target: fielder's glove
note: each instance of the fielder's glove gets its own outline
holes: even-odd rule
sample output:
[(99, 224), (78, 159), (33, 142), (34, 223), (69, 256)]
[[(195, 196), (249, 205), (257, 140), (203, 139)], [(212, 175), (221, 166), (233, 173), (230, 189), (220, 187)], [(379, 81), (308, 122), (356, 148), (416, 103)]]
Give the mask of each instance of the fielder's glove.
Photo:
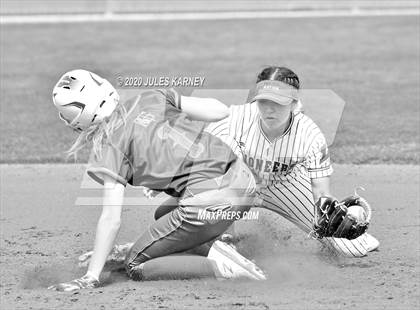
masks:
[[(312, 234), (315, 238), (332, 237), (339, 238), (354, 239), (365, 233), (368, 228), (371, 217), (371, 207), (365, 199), (359, 196), (355, 189), (355, 194), (340, 201), (332, 197), (320, 197), (315, 205), (315, 214)], [(354, 208), (349, 211), (349, 208), (354, 206), (363, 207), (364, 211), (359, 208)]]
[(82, 289), (95, 288), (99, 286), (99, 281), (95, 278), (89, 275), (84, 275), (84, 276), (78, 279), (73, 280), (69, 282), (62, 283), (48, 287), (49, 290), (53, 290), (66, 292), (70, 292)]

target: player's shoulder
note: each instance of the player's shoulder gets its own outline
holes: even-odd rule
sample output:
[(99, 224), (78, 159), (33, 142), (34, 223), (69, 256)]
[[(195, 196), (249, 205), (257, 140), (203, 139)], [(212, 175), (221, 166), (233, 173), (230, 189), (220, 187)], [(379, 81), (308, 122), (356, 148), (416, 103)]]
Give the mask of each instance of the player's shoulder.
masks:
[(325, 141), (325, 138), (321, 130), (313, 120), (308, 116), (302, 113), (299, 113), (294, 115), (294, 121), (297, 127), (298, 127), (296, 131), (307, 144), (310, 145), (314, 143), (314, 142)]
[(128, 99), (123, 103), (127, 111), (132, 111), (128, 114), (133, 115), (139, 114), (145, 111), (155, 112), (159, 112), (163, 114), (168, 104), (169, 105), (175, 107), (178, 100), (180, 99), (177, 91), (173, 89), (153, 89), (139, 92), (139, 94)]
[(125, 109), (126, 113), (126, 120), (128, 121), (137, 116), (140, 112), (140, 104), (139, 106), (140, 101), (142, 98), (142, 94), (138, 94), (138, 95), (131, 97), (122, 103)]
[(118, 137), (123, 135), (127, 136), (135, 124), (148, 124), (156, 119), (151, 113), (147, 113), (147, 109), (144, 108), (141, 103), (145, 100), (145, 96), (149, 96), (148, 92), (141, 92), (138, 94), (130, 97), (122, 102), (121, 103), (124, 109), (124, 121), (122, 125), (114, 129), (113, 135)]
[(315, 130), (319, 130), (319, 129), (318, 125), (314, 122), (312, 118), (311, 118), (307, 115), (301, 112), (299, 112), (294, 114), (294, 122), (296, 125), (297, 126), (301, 127)]

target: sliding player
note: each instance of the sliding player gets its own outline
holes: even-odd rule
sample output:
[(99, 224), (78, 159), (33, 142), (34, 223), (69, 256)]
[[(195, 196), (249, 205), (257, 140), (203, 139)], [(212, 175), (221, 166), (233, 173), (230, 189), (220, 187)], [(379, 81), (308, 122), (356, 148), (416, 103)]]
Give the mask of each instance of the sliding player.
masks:
[[(197, 215), (201, 212), (227, 212), (240, 213), (248, 210), (254, 199), (255, 182), (251, 172), (223, 141), (203, 131), (207, 121), (219, 120), (227, 115), (227, 107), (213, 99), (202, 99), (180, 96), (173, 90), (154, 90), (145, 92), (123, 103), (119, 101), (119, 95), (108, 81), (91, 72), (83, 70), (74, 70), (63, 75), (53, 89), (53, 100), (61, 118), (66, 124), (81, 133), (69, 151), (73, 156), (88, 143), (92, 142), (94, 159), (87, 173), (104, 187), (102, 213), (97, 224), (94, 248), (86, 275), (72, 281), (55, 285), (49, 288), (65, 291), (96, 287), (108, 255), (113, 247), (120, 227), (125, 186), (129, 185), (146, 187), (179, 198), (179, 205), (150, 225), (129, 250), (124, 263), (128, 276), (134, 280), (145, 280), (148, 276), (146, 262), (159, 258), (160, 266), (172, 268), (187, 266), (186, 274), (203, 276), (203, 272), (210, 276), (226, 278), (245, 277), (255, 279), (265, 279), (265, 275), (254, 264), (237, 253), (234, 248), (220, 241), (214, 242), (206, 257), (180, 256), (178, 265), (172, 254), (191, 250), (218, 237), (234, 222), (235, 217), (200, 219)], [(185, 263), (190, 257), (190, 264)]]

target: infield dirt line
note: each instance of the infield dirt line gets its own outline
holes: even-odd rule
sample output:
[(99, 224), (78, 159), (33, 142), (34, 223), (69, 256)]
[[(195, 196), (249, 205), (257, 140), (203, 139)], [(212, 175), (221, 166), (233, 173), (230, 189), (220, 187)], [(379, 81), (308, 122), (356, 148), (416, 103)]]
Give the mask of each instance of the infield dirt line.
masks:
[(220, 20), (243, 19), (287, 18), (317, 18), (340, 17), (364, 17), (387, 16), (415, 16), (420, 15), (419, 8), (410, 8), (408, 9), (386, 9), (364, 10), (325, 10), (291, 11), (262, 11), (256, 12), (252, 11), (222, 12), (164, 13), (147, 13), (125, 14), (101, 14), (45, 15), (13, 15), (0, 17), (0, 24), (22, 24), (45, 23), (72, 23), (95, 22), (116, 22), (139, 21), (161, 21), (184, 20)]
[[(400, 177), (406, 180), (410, 179), (415, 183), (415, 176), (420, 174), (420, 165), (387, 165), (383, 164), (373, 165), (333, 164), (334, 172), (331, 178), (332, 188), (334, 192), (338, 189), (340, 195), (349, 195), (358, 186), (366, 187), (366, 191), (375, 190), (371, 184), (385, 182), (394, 182), (398, 183)], [(49, 164), (0, 164), (0, 184), (6, 185), (10, 182), (15, 183), (19, 179), (24, 183), (22, 180), (31, 179), (38, 177), (44, 178), (52, 180), (71, 179), (74, 184), (79, 183), (77, 187), (85, 193), (90, 193), (91, 190), (101, 190), (102, 186), (90, 178), (85, 172), (88, 164), (80, 164), (53, 163)], [(137, 194), (131, 197), (130, 193), (134, 192), (138, 193), (138, 187), (129, 186), (127, 192), (126, 205), (149, 205), (150, 201), (147, 198)], [(75, 205), (98, 205), (101, 201), (101, 196), (95, 195), (77, 197)], [(161, 194), (154, 198), (154, 202), (157, 203), (164, 201), (166, 195)], [(5, 194), (5, 187), (1, 187), (0, 194)], [(24, 186), (26, 184), (18, 184)]]

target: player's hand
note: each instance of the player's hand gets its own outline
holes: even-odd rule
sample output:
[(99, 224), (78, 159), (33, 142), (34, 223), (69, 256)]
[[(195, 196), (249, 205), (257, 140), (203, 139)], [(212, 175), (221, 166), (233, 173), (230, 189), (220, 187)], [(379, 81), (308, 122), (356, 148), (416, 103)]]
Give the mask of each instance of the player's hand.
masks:
[(81, 267), (88, 267), (90, 263), (91, 258), (93, 254), (93, 251), (88, 251), (78, 257), (78, 266)]
[(95, 288), (99, 286), (99, 281), (93, 277), (89, 275), (86, 275), (82, 277), (71, 281), (50, 286), (48, 289), (51, 290), (59, 291), (64, 292), (70, 292), (78, 290), (83, 289)]
[(312, 235), (316, 238), (330, 237), (341, 238), (345, 238), (351, 240), (356, 238), (365, 233), (368, 228), (371, 217), (371, 208), (368, 202), (357, 194), (357, 188), (355, 194), (340, 201), (333, 197), (327, 196), (321, 196), (315, 204), (315, 212)]
[[(115, 245), (112, 249), (106, 260), (105, 264), (104, 269), (109, 270), (119, 269), (124, 266), (124, 262), (127, 255), (134, 243), (125, 243), (127, 244)], [(88, 251), (78, 257), (78, 266), (82, 268), (89, 266), (93, 252), (94, 251)]]

